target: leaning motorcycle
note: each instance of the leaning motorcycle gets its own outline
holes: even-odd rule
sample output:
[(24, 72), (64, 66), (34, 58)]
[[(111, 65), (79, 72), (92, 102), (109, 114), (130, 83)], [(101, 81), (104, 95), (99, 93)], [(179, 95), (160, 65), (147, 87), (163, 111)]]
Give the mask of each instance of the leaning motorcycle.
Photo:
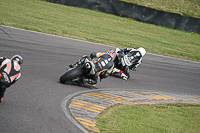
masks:
[[(93, 62), (87, 58), (85, 58), (84, 61), (78, 64), (74, 67), (67, 70), (67, 72), (60, 77), (60, 83), (67, 84), (85, 84), (86, 82), (85, 78), (86, 79), (88, 79), (92, 76), (90, 75), (95, 75), (95, 66)], [(87, 83), (91, 84), (95, 84), (92, 82), (87, 82)]]

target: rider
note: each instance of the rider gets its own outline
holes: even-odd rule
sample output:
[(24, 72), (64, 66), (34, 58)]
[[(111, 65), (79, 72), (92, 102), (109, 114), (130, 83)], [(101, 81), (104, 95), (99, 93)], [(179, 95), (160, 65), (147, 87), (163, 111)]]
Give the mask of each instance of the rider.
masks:
[(21, 66), (23, 63), (23, 58), (19, 55), (15, 55), (10, 59), (9, 59), (5, 57), (0, 57), (0, 102), (4, 101), (3, 100), (4, 94), (7, 88), (8, 88), (12, 85), (21, 77), (21, 73), (20, 72)]
[(114, 61), (115, 65), (115, 67), (112, 72), (112, 75), (121, 77), (122, 79), (127, 80), (130, 76), (129, 71), (130, 69), (134, 71), (136, 71), (136, 68), (141, 64), (143, 57), (146, 53), (146, 50), (143, 48), (141, 47), (137, 49), (131, 48), (126, 48), (122, 49), (116, 48), (116, 57)]
[[(114, 67), (114, 63), (113, 61), (115, 58), (116, 54), (114, 50), (111, 49), (106, 52), (108, 53), (104, 53), (98, 52), (99, 53), (92, 52), (90, 55), (90, 59), (88, 56), (84, 56), (81, 60), (80, 59), (77, 63), (69, 65), (70, 68), (71, 66), (71, 68), (80, 64), (84, 62), (86, 58), (90, 60), (94, 63), (95, 67), (95, 73), (94, 75), (90, 75), (90, 77), (85, 79), (84, 79), (83, 83), (87, 83), (86, 82), (93, 85), (97, 85), (96, 84), (98, 80), (98, 77), (100, 77), (100, 82), (101, 80), (101, 79), (106, 78), (110, 75)], [(93, 59), (96, 58), (98, 59)]]

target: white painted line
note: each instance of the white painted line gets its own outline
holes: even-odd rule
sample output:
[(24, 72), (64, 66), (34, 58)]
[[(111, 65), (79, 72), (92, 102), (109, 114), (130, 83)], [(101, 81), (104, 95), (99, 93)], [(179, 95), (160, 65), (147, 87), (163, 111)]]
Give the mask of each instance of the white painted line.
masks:
[(61, 101), (61, 106), (65, 114), (72, 123), (73, 121), (74, 126), (75, 125), (85, 133), (91, 133), (89, 132), (80, 124), (74, 119), (67, 109), (66, 104), (67, 106), (67, 103), (71, 98), (80, 93), (81, 92), (77, 93), (71, 94), (64, 98), (62, 102)]

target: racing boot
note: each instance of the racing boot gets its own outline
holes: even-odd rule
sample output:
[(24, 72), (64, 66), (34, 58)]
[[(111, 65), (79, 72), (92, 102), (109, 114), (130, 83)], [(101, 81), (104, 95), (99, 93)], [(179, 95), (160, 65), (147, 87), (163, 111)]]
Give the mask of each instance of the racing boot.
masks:
[(90, 79), (84, 79), (84, 82), (87, 83), (92, 84), (90, 85), (96, 86), (96, 82), (94, 80)]

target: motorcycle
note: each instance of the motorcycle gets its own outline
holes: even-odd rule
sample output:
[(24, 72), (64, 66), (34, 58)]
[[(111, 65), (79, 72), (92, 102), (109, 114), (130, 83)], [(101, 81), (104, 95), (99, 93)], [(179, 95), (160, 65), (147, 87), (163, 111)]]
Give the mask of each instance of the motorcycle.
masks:
[(96, 84), (92, 79), (91, 81), (91, 77), (95, 75), (96, 74), (95, 71), (95, 66), (93, 62), (87, 58), (81, 58), (84, 60), (80, 62), (73, 67), (67, 70), (67, 72), (60, 77), (60, 83), (65, 84), (83, 84), (88, 83), (94, 85), (92, 84)]

